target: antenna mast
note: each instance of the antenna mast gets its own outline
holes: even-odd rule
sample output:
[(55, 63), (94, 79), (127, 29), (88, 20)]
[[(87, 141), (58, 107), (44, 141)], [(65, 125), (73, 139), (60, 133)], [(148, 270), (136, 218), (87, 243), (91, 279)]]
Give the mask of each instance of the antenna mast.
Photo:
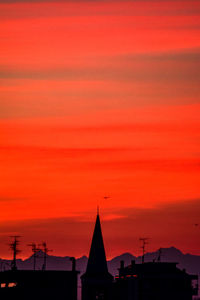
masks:
[(146, 251), (146, 245), (148, 244), (147, 240), (150, 238), (141, 238), (138, 240), (142, 241), (142, 247), (141, 245), (142, 251), (142, 264), (144, 264), (144, 258)]
[(45, 243), (44, 241), (41, 245), (43, 248), (44, 256), (44, 260), (43, 264), (42, 269), (44, 272), (46, 270), (47, 256), (48, 253), (52, 251), (53, 250), (49, 250), (47, 247), (46, 241)]
[(19, 242), (19, 240), (20, 236), (12, 236), (10, 237), (15, 239), (14, 240), (11, 244), (10, 242), (10, 248), (13, 252), (13, 260), (11, 262), (11, 269), (12, 271), (16, 271), (17, 269), (16, 260), (17, 254), (21, 252), (18, 248)]
[(37, 251), (40, 249), (36, 247), (36, 243), (33, 243), (26, 245), (32, 247), (33, 257), (33, 268), (35, 272), (36, 266)]

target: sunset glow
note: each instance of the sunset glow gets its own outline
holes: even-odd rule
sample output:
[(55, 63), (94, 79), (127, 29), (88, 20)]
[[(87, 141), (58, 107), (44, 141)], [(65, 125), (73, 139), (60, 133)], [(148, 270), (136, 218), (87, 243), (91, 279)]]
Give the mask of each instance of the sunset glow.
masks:
[[(83, 1), (30, 1), (0, 1), (0, 198), (0, 229), (1, 257), (11, 257), (8, 249), (9, 235), (22, 234), (22, 257), (28, 256), (27, 242), (46, 240), (56, 255), (88, 255), (88, 244), (91, 238), (97, 205), (100, 205), (103, 229), (108, 257), (128, 251), (139, 255), (139, 236), (151, 237), (148, 251), (173, 245), (184, 252), (199, 254), (200, 249), (199, 234), (200, 226), (196, 228), (194, 224), (199, 222), (200, 210), (200, 83), (200, 1)], [(105, 201), (105, 194), (111, 197)]]

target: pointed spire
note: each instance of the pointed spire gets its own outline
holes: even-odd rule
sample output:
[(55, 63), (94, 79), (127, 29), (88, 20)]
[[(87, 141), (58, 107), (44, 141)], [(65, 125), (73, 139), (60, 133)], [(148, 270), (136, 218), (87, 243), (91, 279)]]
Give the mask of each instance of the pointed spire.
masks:
[(97, 213), (96, 222), (93, 235), (88, 262), (86, 272), (88, 274), (103, 274), (108, 273), (108, 271), (106, 257), (103, 240), (101, 228), (99, 213), (99, 207), (97, 207)]

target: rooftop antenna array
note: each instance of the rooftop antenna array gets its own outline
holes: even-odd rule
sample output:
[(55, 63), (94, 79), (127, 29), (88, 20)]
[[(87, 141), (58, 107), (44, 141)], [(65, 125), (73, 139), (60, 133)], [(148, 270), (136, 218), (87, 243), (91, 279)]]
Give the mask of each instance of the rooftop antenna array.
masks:
[(17, 267), (16, 260), (17, 254), (21, 252), (18, 248), (19, 242), (20, 244), (19, 240), (20, 236), (14, 235), (16, 236), (12, 236), (10, 237), (14, 239), (12, 243), (8, 244), (10, 245), (10, 249), (12, 250), (13, 254), (13, 260), (11, 262), (11, 270), (15, 271), (16, 269), (17, 271)]
[(138, 239), (142, 242), (142, 247), (141, 245), (142, 251), (142, 264), (144, 264), (144, 258), (146, 251), (146, 245), (148, 244), (147, 240), (148, 242), (149, 238), (142, 238)]

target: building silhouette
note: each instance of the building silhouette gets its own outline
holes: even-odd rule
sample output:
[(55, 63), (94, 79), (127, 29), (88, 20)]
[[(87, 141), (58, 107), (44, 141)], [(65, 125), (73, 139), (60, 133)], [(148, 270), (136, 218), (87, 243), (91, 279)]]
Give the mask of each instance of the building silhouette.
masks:
[(181, 270), (176, 267), (177, 263), (159, 262), (148, 262), (141, 264), (137, 264), (133, 260), (130, 266), (124, 267), (124, 263), (125, 262), (121, 261), (121, 265), (119, 271), (119, 275), (115, 277), (113, 292), (113, 300), (173, 300), (192, 300), (193, 295), (198, 295), (198, 275), (190, 275), (185, 272), (185, 270)]
[(28, 270), (12, 270), (0, 272), (0, 299), (5, 300), (15, 299), (26, 300), (45, 300), (43, 299), (54, 300), (58, 299), (61, 300), (67, 299), (72, 300), (77, 300), (77, 276), (79, 272), (75, 270), (75, 264), (72, 260), (72, 271), (66, 271)]
[(100, 218), (99, 213), (97, 213), (96, 221), (92, 240), (86, 272), (81, 276), (82, 288), (82, 300), (111, 300), (112, 294), (112, 289), (113, 277), (108, 271), (105, 251), (102, 233), (101, 229)]

